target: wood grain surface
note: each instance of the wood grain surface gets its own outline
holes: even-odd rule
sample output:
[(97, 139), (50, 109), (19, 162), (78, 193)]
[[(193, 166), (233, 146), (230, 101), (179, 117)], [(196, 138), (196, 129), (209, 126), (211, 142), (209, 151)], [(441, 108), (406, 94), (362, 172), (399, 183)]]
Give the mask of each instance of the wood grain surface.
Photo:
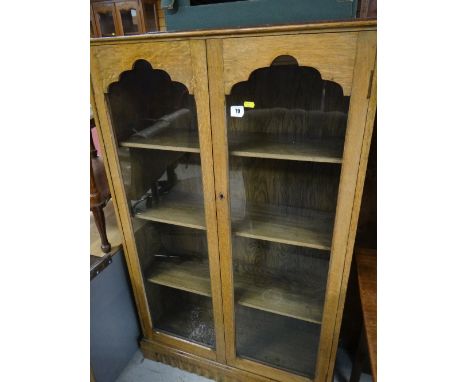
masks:
[(191, 201), (189, 195), (178, 195), (178, 196), (165, 199), (160, 201), (158, 205), (142, 212), (138, 212), (135, 216), (138, 218), (152, 221), (165, 223), (202, 230), (206, 229), (204, 210), (203, 205), (196, 201)]
[(316, 349), (309, 344), (317, 340), (320, 333), (320, 326), (303, 321), (299, 321), (280, 315), (274, 315), (248, 308), (241, 307), (236, 310), (237, 331), (236, 335), (239, 357), (246, 361), (259, 360), (265, 365), (282, 369), (294, 373), (288, 380), (292, 381), (300, 379), (309, 380), (313, 377), (315, 362), (317, 356)]
[(216, 356), (218, 361), (222, 362), (226, 362), (225, 345), (225, 333), (222, 302), (222, 297), (219, 292), (221, 289), (221, 282), (219, 258), (218, 224), (216, 206), (214, 202), (216, 198), (215, 193), (215, 183), (213, 167), (212, 134), (209, 93), (207, 53), (205, 41), (190, 41), (190, 46), (193, 65), (194, 77), (194, 91), (196, 103), (198, 106), (197, 112), (200, 142), (200, 156), (202, 171), (203, 194), (206, 220), (209, 261), (212, 293), (213, 310), (216, 336)]
[(356, 254), (356, 258), (359, 288), (364, 324), (363, 324), (368, 346), (371, 369), (372, 373), (373, 381), (377, 381), (377, 255), (376, 250), (357, 249)]
[(211, 288), (209, 280), (209, 269), (207, 263), (192, 261), (186, 261), (180, 264), (169, 263), (160, 261), (153, 263), (152, 268), (149, 272), (148, 281), (156, 284), (163, 285), (174, 288), (206, 296), (211, 296)]
[[(119, 228), (112, 200), (110, 200), (104, 209), (104, 213), (106, 222), (106, 228), (107, 236), (109, 241), (112, 246), (110, 253), (112, 255), (116, 253), (122, 248), (122, 237)], [(90, 254), (94, 256), (101, 257), (106, 255), (101, 248), (101, 240), (97, 229), (94, 222), (94, 217), (90, 213)]]
[[(326, 278), (322, 278), (322, 284), (319, 279), (310, 281), (306, 284), (300, 285), (293, 285), (285, 279), (276, 279), (263, 277), (261, 281), (258, 275), (244, 274), (234, 274), (236, 303), (240, 305), (305, 321), (315, 323), (321, 323), (323, 301), (325, 290)], [(179, 264), (160, 261), (153, 263), (148, 272), (148, 281), (155, 284), (162, 285), (208, 297), (212, 297), (209, 279), (208, 263), (188, 260)]]
[(172, 80), (182, 83), (186, 86), (191, 94), (193, 94), (192, 77), (193, 77), (189, 41), (157, 42), (149, 41), (141, 44), (133, 45), (129, 50), (125, 44), (117, 45), (100, 45), (95, 47), (94, 52), (95, 59), (101, 74), (101, 81), (100, 86), (106, 93), (110, 84), (118, 81), (123, 72), (132, 70), (134, 63), (143, 57), (151, 65), (153, 69), (159, 69), (163, 70), (169, 74)]
[(320, 350), (331, 355), (327, 363), (325, 358), (319, 359), (317, 378), (322, 378), (326, 381), (330, 382), (333, 377), (334, 362), (337, 350), (346, 293), (350, 270), (362, 194), (376, 108), (376, 32), (359, 32), (351, 101), (350, 106), (340, 182), (340, 188), (337, 205), (336, 220), (332, 245), (332, 251), (334, 255), (330, 264), (330, 270), (324, 312), (322, 331)]
[(342, 32), (376, 31), (377, 22), (374, 18), (370, 20), (358, 20), (336, 21), (325, 22), (321, 21), (313, 23), (304, 23), (284, 25), (251, 27), (242, 28), (201, 30), (165, 33), (149, 34), (136, 36), (118, 37), (102, 39), (91, 39), (91, 46), (109, 45), (113, 45), (117, 43), (128, 44), (132, 44), (153, 41), (175, 41), (193, 39), (224, 39), (228, 37), (239, 37), (276, 35), (319, 34)]
[(140, 344), (144, 357), (150, 359), (170, 365), (174, 367), (218, 381), (229, 382), (271, 382), (272, 380), (254, 373), (250, 373), (227, 365), (219, 362), (198, 356), (195, 354), (187, 351), (183, 351), (166, 344), (146, 339), (143, 339)]
[(169, 130), (150, 138), (145, 139), (136, 137), (132, 137), (125, 141), (121, 141), (120, 145), (124, 147), (139, 148), (158, 150), (199, 153), (200, 152), (198, 136), (198, 132), (170, 130)]
[[(294, 287), (287, 281), (272, 279), (268, 280), (264, 278), (261, 283), (258, 280), (258, 276), (252, 276), (240, 275), (234, 274), (235, 294), (235, 301), (240, 305), (257, 309), (264, 311), (313, 323), (321, 323), (324, 293), (325, 293), (325, 284), (305, 285), (301, 287)], [(286, 356), (286, 354), (279, 354), (278, 356)]]
[(239, 133), (229, 138), (229, 143), (230, 155), (242, 157), (289, 160), (340, 164), (342, 160), (341, 156), (343, 147), (342, 143), (332, 140), (305, 140), (305, 139), (289, 141), (286, 137), (269, 135), (258, 133)]
[[(340, 327), (376, 103), (375, 82), (375, 20), (219, 31), (201, 31), (93, 40), (91, 52), (92, 83), (98, 127), (108, 162), (106, 166), (123, 233), (123, 241), (133, 288), (147, 346), (145, 351), (154, 358), (159, 351), (163, 359), (202, 371), (216, 370), (213, 375), (245, 381), (254, 380), (290, 382), (331, 381)], [(199, 143), (179, 136), (162, 139), (155, 145), (126, 147), (120, 143), (131, 141), (133, 122), (166, 114), (182, 107), (190, 109), (196, 126), (187, 134), (194, 139), (198, 129)], [(149, 189), (148, 179), (162, 177), (170, 163), (199, 169), (181, 191), (194, 190), (195, 198), (163, 198), (149, 209), (141, 209), (138, 214), (154, 214), (152, 219), (132, 218), (127, 195), (138, 198)], [(151, 283), (147, 278), (154, 261), (153, 255), (163, 249), (172, 254), (181, 254), (203, 266), (206, 277), (201, 277), (194, 265), (185, 272), (172, 266), (168, 273), (159, 267)], [(203, 325), (191, 328), (177, 312), (178, 295), (183, 303), (209, 307)], [(231, 102), (254, 101), (257, 106), (251, 117), (235, 121), (226, 113)], [(247, 309), (263, 316), (256, 322), (261, 327), (249, 332), (249, 324), (243, 324), (244, 336), (239, 336), (238, 313)], [(294, 335), (298, 322), (313, 327), (315, 335)], [(263, 322), (266, 335), (257, 338), (258, 350), (250, 343), (260, 331)], [(192, 337), (203, 328), (208, 329), (209, 337)], [(129, 79), (139, 71), (148, 72), (139, 80)], [(278, 327), (286, 327), (288, 319), (295, 324), (278, 333)], [(268, 73), (281, 73), (276, 84)], [(302, 87), (287, 86), (288, 82), (309, 84)], [(166, 201), (174, 203), (162, 217)], [(305, 75), (305, 81), (291, 81), (298, 76)], [(282, 319), (285, 324), (272, 323), (274, 318)], [(135, 176), (128, 178), (128, 173), (135, 170)], [(279, 92), (282, 87), (292, 91)]]
[(334, 216), (330, 213), (316, 212), (308, 210), (306, 217), (298, 214), (290, 213), (286, 214), (284, 209), (271, 206), (266, 207), (254, 206), (250, 205), (248, 208), (244, 218), (237, 220), (236, 217), (240, 212), (232, 211), (233, 217), (237, 221), (233, 223), (233, 233), (238, 236), (300, 246), (326, 250), (330, 250), (333, 221)]
[(226, 361), (228, 365), (232, 365), (236, 358), (235, 337), (233, 272), (232, 263), (230, 206), (229, 201), (229, 166), (228, 162), (225, 98), (223, 86), (223, 53), (222, 40), (207, 40), (207, 51), (208, 73), (212, 135), (213, 165), (216, 195), (215, 200), (218, 228), (218, 241), (221, 284), (221, 293), (223, 304), (223, 315), (225, 332), (226, 354)]
[(254, 70), (260, 67), (268, 67), (278, 56), (289, 55), (295, 58), (300, 65), (315, 68), (321, 73), (323, 79), (336, 82), (342, 86), (345, 95), (350, 95), (353, 73), (357, 37), (356, 33), (335, 33), (331, 34), (303, 35), (247, 37), (242, 39), (235, 38), (223, 40), (224, 75), (225, 93), (230, 94), (233, 85), (242, 81), (246, 81)]

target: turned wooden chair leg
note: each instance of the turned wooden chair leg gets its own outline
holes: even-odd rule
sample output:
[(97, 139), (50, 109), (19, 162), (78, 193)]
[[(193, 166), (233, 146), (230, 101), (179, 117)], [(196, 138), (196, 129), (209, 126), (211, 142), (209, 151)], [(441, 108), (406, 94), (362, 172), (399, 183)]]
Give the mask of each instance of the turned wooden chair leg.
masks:
[[(96, 150), (91, 136), (90, 167), (90, 208), (93, 214), (96, 226), (98, 230), (101, 240), (101, 248), (104, 253), (109, 253), (111, 249), (111, 246), (108, 240), (106, 230), (105, 217), (103, 209), (106, 204), (109, 197), (109, 192), (106, 179), (102, 177), (105, 176), (102, 161), (99, 161), (96, 154)], [(95, 171), (96, 169), (97, 179), (95, 179)], [(95, 168), (93, 170), (93, 163), (95, 164)]]
[(102, 205), (91, 208), (94, 218), (96, 226), (98, 230), (101, 240), (101, 248), (104, 253), (109, 253), (111, 249), (111, 246), (109, 242), (107, 237), (106, 230), (105, 218)]

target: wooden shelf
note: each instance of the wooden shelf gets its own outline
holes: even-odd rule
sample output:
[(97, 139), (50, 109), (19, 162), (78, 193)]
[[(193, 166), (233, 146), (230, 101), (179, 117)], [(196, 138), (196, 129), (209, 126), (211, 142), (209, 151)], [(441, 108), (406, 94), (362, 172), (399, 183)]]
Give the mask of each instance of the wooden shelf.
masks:
[(311, 213), (309, 217), (305, 217), (292, 213), (281, 213), (278, 208), (273, 208), (249, 207), (245, 213), (244, 217), (239, 219), (240, 211), (232, 211), (233, 221), (232, 229), (234, 234), (238, 236), (269, 241), (312, 248), (324, 250), (331, 250), (332, 233), (334, 220), (334, 215), (330, 213), (318, 212)]
[(211, 296), (211, 291), (208, 264), (195, 261), (187, 261), (180, 263), (161, 261), (157, 261), (149, 270), (147, 280), (150, 282), (155, 284), (162, 285), (189, 292), (209, 297)]
[(286, 281), (270, 280), (264, 280), (260, 283), (256, 284), (255, 280), (251, 277), (243, 275), (234, 275), (235, 291), (235, 296), (236, 302), (240, 305), (305, 321), (320, 324), (322, 319), (325, 285), (309, 285), (294, 289)]
[(143, 212), (139, 212), (135, 214), (136, 218), (152, 221), (170, 224), (202, 230), (206, 230), (204, 210), (203, 202), (191, 201), (188, 197), (172, 195), (170, 196), (161, 198), (161, 199), (157, 205)]
[(124, 147), (149, 149), (170, 151), (185, 152), (200, 153), (198, 134), (196, 131), (189, 131), (173, 129), (167, 129), (153, 137), (147, 138), (131, 137), (129, 140), (120, 142), (120, 145)]
[(266, 134), (251, 133), (233, 134), (229, 140), (229, 151), (232, 156), (288, 160), (342, 164), (343, 143), (331, 140), (303, 140), (295, 142)]
[[(323, 300), (325, 293), (325, 285), (310, 285), (293, 289), (287, 282), (274, 280), (264, 280), (260, 283), (250, 276), (235, 274), (234, 277), (236, 302), (241, 305), (313, 323), (321, 323), (323, 308)], [(166, 286), (209, 297), (211, 293), (208, 264), (195, 261), (187, 261), (180, 263), (160, 261), (154, 264), (148, 273), (147, 280), (152, 283)]]
[(309, 379), (313, 378), (318, 350), (318, 346), (320, 335), (320, 325), (296, 320), (290, 318), (240, 306), (236, 306), (236, 339), (237, 353), (239, 357), (262, 362), (264, 364), (290, 371), (305, 376)]

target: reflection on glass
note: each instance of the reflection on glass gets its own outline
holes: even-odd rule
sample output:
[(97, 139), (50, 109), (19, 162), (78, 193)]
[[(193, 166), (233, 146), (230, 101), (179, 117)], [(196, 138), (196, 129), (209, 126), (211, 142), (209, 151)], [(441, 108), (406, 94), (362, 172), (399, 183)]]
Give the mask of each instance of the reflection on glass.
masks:
[(122, 24), (123, 31), (124, 35), (128, 35), (137, 34), (139, 33), (139, 23), (136, 9), (132, 8), (133, 9), (121, 9), (120, 12)]
[(130, 147), (127, 151), (124, 147), (120, 152), (121, 162), (127, 166), (126, 174), (130, 171), (130, 177), (127, 191), (132, 215), (139, 218), (153, 221), (170, 222), (176, 225), (200, 229), (204, 229), (205, 223), (203, 205), (201, 170), (199, 156), (194, 154), (157, 150), (135, 149)]
[(242, 1), (246, 1), (244, 0), (190, 0), (190, 4), (191, 6), (204, 5), (214, 4), (231, 2)]
[(144, 18), (145, 22), (145, 26), (146, 32), (155, 32), (158, 30), (157, 27), (157, 15), (155, 5), (154, 3), (143, 3), (143, 8), (145, 17)]
[(116, 33), (113, 15), (112, 11), (101, 11), (97, 13), (97, 15), (102, 37), (111, 37), (116, 35)]
[(272, 314), (262, 310), (236, 306), (236, 335), (237, 351), (240, 356), (302, 375), (311, 376), (314, 372), (317, 348), (320, 332), (320, 326), (303, 321), (276, 314)]
[(147, 288), (148, 293), (154, 296), (154, 300), (158, 300), (159, 304), (154, 308), (158, 309), (152, 313), (154, 326), (156, 330), (172, 334), (184, 339), (214, 348), (215, 344), (215, 336), (213, 320), (213, 312), (210, 298), (205, 297), (175, 289), (169, 288), (162, 286), (153, 285)]
[(110, 85), (107, 97), (114, 131), (118, 144), (118, 155), (142, 273), (154, 330), (166, 333), (211, 347), (215, 346), (214, 330), (202, 182), (195, 100), (184, 85), (173, 81), (165, 71), (152, 69), (148, 62), (140, 60), (135, 63), (132, 70), (121, 74), (119, 82)]
[(135, 234), (148, 301), (154, 329), (178, 336), (188, 340), (211, 346), (215, 345), (213, 316), (211, 302), (211, 296), (206, 237), (204, 232), (188, 228), (147, 221), (143, 223), (135, 219), (134, 224), (138, 225)]
[[(238, 356), (313, 378), (323, 311), (335, 212), (336, 206), (349, 101), (338, 84), (324, 80), (316, 69), (299, 66), (294, 58), (281, 55), (268, 67), (255, 70), (247, 81), (236, 84), (226, 98), (228, 129), (230, 198), (231, 206), (236, 332), (236, 349)], [(242, 118), (231, 116), (231, 106), (245, 107)]]

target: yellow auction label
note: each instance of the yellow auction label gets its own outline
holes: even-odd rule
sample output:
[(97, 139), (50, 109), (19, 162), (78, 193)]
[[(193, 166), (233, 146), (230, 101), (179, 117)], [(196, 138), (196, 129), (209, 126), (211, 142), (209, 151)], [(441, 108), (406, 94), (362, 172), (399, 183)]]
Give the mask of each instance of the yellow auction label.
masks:
[(252, 101), (244, 101), (244, 107), (247, 108), (255, 108), (255, 103)]

